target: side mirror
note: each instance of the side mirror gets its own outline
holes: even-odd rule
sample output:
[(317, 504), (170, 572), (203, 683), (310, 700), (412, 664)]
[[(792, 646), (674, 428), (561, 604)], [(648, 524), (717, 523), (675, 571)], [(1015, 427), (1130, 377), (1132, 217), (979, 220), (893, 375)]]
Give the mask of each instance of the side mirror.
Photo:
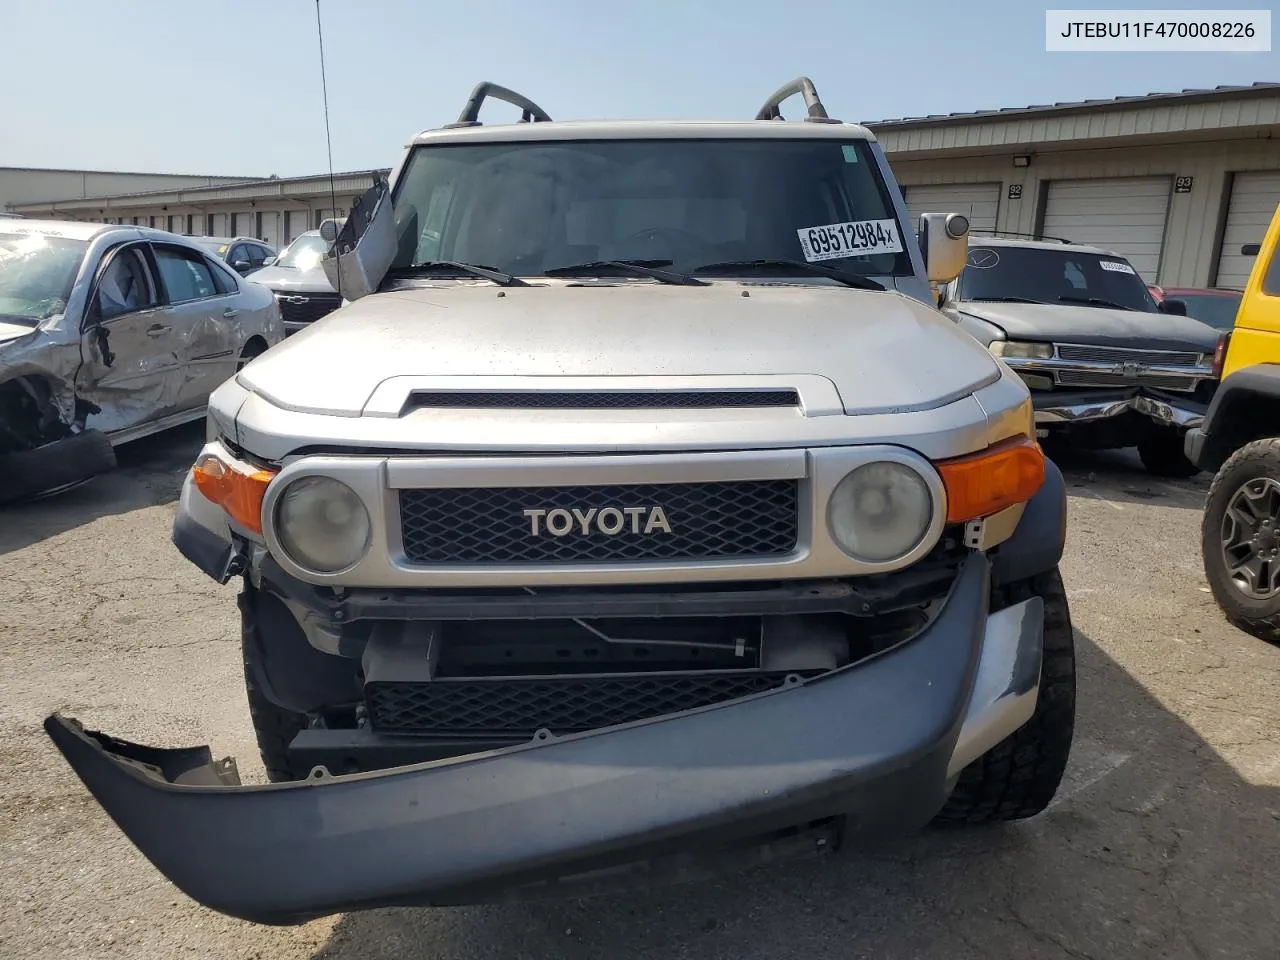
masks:
[(927, 213), (920, 216), (918, 235), (929, 281), (940, 286), (948, 284), (958, 278), (965, 266), (968, 253), (969, 218), (957, 213)]
[(1241, 254), (1245, 256), (1259, 256), (1261, 244), (1259, 243), (1250, 243), (1242, 245), (1241, 250)]
[(1188, 315), (1186, 302), (1178, 299), (1162, 299), (1157, 306), (1158, 312), (1171, 315), (1186, 316)]
[(264, 259), (262, 263), (262, 267), (267, 267), (271, 266), (276, 262), (277, 258), (276, 256), (271, 256)]
[(243, 260), (236, 260), (231, 265), (233, 269), (242, 274), (250, 269), (252, 265), (249, 261)]

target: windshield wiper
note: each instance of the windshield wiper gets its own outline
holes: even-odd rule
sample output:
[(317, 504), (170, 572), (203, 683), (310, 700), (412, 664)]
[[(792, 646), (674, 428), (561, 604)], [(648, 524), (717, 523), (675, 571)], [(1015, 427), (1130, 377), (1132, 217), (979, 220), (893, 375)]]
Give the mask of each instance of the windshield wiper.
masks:
[(694, 273), (749, 270), (756, 272), (774, 272), (781, 270), (831, 278), (848, 286), (862, 289), (883, 291), (887, 288), (881, 283), (862, 276), (847, 273), (819, 263), (812, 263), (800, 260), (767, 258), (760, 259), (729, 260), (706, 264), (694, 269)]
[(401, 277), (432, 274), (446, 276), (459, 273), (486, 279), (503, 286), (530, 286), (527, 282), (511, 274), (502, 272), (492, 267), (455, 261), (427, 261), (404, 267), (394, 268), (388, 271), (388, 276)]
[(1100, 298), (1086, 297), (1078, 297), (1067, 295), (1058, 296), (1059, 301), (1074, 303), (1079, 303), (1131, 311), (1135, 308), (1112, 301)]
[(1044, 301), (1027, 298), (1012, 296), (998, 296), (996, 297), (968, 297), (964, 299), (974, 302), (1020, 303), (1029, 304), (1038, 304), (1045, 305)]
[(691, 285), (704, 286), (709, 284), (690, 276), (673, 271), (656, 269), (671, 264), (672, 260), (599, 260), (578, 264), (551, 268), (543, 271), (545, 276), (579, 276), (596, 274), (603, 270), (613, 270), (651, 278), (663, 283), (678, 285)]

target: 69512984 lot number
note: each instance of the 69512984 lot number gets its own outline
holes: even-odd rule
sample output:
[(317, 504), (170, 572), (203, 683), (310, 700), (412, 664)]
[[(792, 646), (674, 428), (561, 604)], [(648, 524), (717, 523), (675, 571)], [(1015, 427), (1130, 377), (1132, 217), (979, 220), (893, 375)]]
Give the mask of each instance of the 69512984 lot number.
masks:
[(805, 260), (810, 262), (856, 256), (901, 252), (903, 248), (896, 223), (892, 218), (881, 220), (858, 221), (804, 228), (797, 231)]

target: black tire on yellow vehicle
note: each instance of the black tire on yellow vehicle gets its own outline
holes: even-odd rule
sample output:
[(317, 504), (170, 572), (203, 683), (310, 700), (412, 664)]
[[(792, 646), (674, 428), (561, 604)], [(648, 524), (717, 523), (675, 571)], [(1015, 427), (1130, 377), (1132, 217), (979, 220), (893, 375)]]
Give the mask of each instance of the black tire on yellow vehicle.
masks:
[(1280, 438), (1267, 438), (1250, 443), (1234, 452), (1213, 478), (1202, 517), (1201, 544), (1205, 576), (1215, 601), (1231, 623), (1254, 636), (1273, 643), (1280, 643)]

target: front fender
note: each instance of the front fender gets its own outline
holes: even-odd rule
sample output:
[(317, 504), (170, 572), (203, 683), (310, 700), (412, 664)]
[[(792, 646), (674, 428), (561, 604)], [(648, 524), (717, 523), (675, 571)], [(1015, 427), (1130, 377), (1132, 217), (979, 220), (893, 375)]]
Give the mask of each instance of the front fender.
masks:
[(1066, 533), (1066, 498), (1064, 477), (1056, 464), (1045, 458), (1045, 480), (1039, 491), (1028, 501), (1015, 532), (992, 552), (992, 586), (1001, 586), (1050, 571), (1058, 565), (1064, 552)]

